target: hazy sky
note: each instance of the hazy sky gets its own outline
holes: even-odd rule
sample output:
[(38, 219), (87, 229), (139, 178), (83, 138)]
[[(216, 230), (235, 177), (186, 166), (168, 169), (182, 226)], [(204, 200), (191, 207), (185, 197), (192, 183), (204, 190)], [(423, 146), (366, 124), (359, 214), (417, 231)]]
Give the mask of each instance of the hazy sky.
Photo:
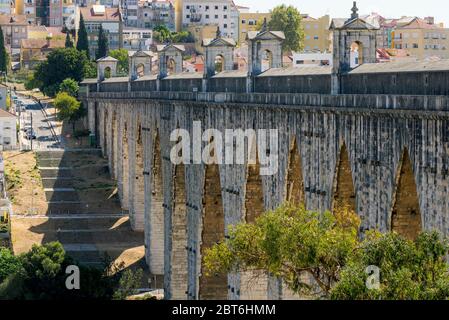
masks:
[[(434, 16), (437, 22), (444, 22), (445, 26), (449, 27), (449, 0), (358, 0), (357, 3), (360, 14), (367, 14), (375, 11), (385, 17), (393, 18), (403, 16)], [(252, 11), (266, 12), (273, 7), (279, 4), (295, 5), (302, 13), (306, 13), (316, 17), (328, 14), (336, 18), (345, 18), (350, 16), (350, 10), (352, 6), (352, 0), (233, 0), (236, 4), (250, 7)]]

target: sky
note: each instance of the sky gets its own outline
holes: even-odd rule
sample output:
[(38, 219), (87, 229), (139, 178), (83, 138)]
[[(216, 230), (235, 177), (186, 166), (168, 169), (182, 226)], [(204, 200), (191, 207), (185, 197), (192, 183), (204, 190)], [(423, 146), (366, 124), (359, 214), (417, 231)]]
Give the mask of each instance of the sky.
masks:
[[(444, 22), (445, 26), (449, 27), (449, 0), (358, 0), (357, 5), (359, 9), (359, 15), (368, 14), (372, 12), (376, 12), (387, 18), (394, 18), (404, 16), (417, 16), (421, 17), (434, 16), (436, 23), (440, 22)], [(327, 14), (334, 18), (345, 18), (350, 16), (353, 0), (233, 0), (236, 4), (250, 7), (251, 12), (267, 12), (273, 7), (280, 4), (292, 5), (298, 8), (301, 13), (310, 15), (313, 17), (318, 17)]]

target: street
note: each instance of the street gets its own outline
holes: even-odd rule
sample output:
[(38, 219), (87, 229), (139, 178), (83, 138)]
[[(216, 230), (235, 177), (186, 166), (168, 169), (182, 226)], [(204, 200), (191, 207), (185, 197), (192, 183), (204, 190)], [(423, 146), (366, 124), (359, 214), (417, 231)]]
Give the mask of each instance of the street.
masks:
[(26, 111), (19, 111), (18, 105), (14, 103), (13, 105), (17, 115), (20, 115), (20, 127), (21, 129), (25, 126), (31, 126), (37, 138), (33, 140), (28, 140), (24, 131), (20, 130), (19, 135), (20, 149), (30, 150), (31, 148), (34, 150), (41, 150), (58, 149), (60, 148), (59, 137), (57, 137), (52, 129), (51, 124), (55, 120), (53, 115), (48, 118), (44, 112), (34, 100), (17, 95), (19, 101), (20, 101), (22, 105), (26, 107)]

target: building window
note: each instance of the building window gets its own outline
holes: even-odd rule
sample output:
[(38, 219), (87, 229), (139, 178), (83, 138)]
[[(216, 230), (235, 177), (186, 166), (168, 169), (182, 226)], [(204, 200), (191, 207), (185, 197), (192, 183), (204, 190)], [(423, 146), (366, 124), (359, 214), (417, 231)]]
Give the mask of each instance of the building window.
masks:
[(215, 6), (215, 10), (218, 10), (218, 6)]
[(222, 8), (225, 10), (227, 10), (227, 6), (226, 5)]
[(209, 15), (206, 15), (205, 18), (208, 19), (209, 19)]
[(246, 20), (244, 19), (242, 19), (241, 23), (244, 24), (246, 23)]
[(191, 8), (190, 7), (188, 4), (186, 7), (187, 10)]
[(414, 49), (418, 49), (418, 47), (419, 47), (417, 43), (414, 43), (413, 46)]
[(216, 18), (214, 19), (218, 19), (218, 15), (213, 16)]
[(227, 15), (223, 15), (223, 18), (226, 19), (227, 19)]
[(207, 4), (205, 7), (205, 10), (209, 10), (209, 6)]
[(227, 28), (227, 24), (225, 24), (222, 26), (226, 29)]
[(314, 40), (318, 40), (319, 38), (316, 34), (314, 37)]

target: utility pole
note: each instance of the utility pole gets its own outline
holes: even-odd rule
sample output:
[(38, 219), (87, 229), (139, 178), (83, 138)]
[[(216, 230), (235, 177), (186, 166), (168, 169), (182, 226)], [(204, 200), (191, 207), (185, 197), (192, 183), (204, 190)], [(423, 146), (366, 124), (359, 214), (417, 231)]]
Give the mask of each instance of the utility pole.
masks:
[(33, 130), (34, 132), (33, 127), (33, 114), (34, 113), (30, 112), (31, 116), (31, 124), (30, 137), (31, 147), (31, 151), (33, 151)]

